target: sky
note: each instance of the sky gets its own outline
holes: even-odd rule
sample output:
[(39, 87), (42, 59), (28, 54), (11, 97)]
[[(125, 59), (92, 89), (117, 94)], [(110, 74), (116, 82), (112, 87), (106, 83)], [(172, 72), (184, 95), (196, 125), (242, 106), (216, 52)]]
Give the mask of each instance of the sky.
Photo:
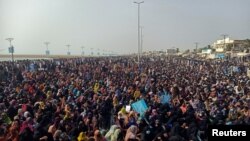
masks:
[[(138, 8), (133, 0), (0, 0), (0, 54), (8, 54), (9, 42), (5, 39), (9, 37), (15, 38), (12, 43), (15, 48), (15, 54), (45, 54), (46, 47), (43, 42), (50, 41), (49, 48), (51, 54), (67, 54), (67, 49), (66, 45), (70, 43), (70, 53), (76, 55), (81, 54), (81, 48), (83, 45), (85, 54), (90, 54), (92, 47), (94, 53), (97, 53), (99, 48), (100, 53), (113, 52), (119, 54), (129, 54), (138, 52), (138, 37)], [(173, 47), (178, 48), (182, 51), (195, 48), (195, 42), (199, 42), (199, 47), (203, 47), (211, 44), (218, 39), (222, 39), (222, 34), (226, 34), (233, 39), (245, 39), (250, 38), (250, 0), (144, 0), (140, 10), (141, 16), (140, 21), (143, 28), (143, 51), (165, 50)]]

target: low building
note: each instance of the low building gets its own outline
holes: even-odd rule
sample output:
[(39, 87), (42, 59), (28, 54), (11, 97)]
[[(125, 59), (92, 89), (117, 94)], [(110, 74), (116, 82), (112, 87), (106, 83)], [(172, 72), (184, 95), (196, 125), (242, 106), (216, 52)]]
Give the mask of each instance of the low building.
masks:
[(220, 53), (228, 51), (235, 51), (240, 52), (244, 50), (244, 47), (245, 49), (248, 45), (248, 41), (246, 40), (233, 40), (228, 37), (227, 39), (226, 37), (224, 41), (224, 39), (220, 40), (218, 40), (212, 44), (212, 48), (215, 49), (215, 52)]
[(212, 49), (208, 48), (203, 48), (201, 51), (202, 54), (211, 54), (212, 53)]
[(177, 51), (176, 49), (167, 49), (166, 51), (166, 55), (176, 55)]

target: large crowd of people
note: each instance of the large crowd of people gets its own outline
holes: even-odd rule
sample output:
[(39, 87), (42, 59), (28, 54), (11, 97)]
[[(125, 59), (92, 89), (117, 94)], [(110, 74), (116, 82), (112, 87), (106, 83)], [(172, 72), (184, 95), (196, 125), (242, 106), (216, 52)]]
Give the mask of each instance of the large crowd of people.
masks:
[[(200, 141), (207, 140), (207, 130), (209, 125), (231, 125), (250, 124), (250, 80), (247, 73), (247, 67), (245, 64), (231, 60), (198, 60), (179, 57), (145, 57), (141, 59), (140, 65), (136, 64), (136, 59), (132, 57), (105, 57), (99, 58), (58, 59), (52, 60), (31, 60), (15, 61), (14, 65), (10, 62), (0, 62), (0, 141)], [(143, 99), (147, 106), (147, 110), (142, 114), (132, 108), (126, 108), (133, 103)]]

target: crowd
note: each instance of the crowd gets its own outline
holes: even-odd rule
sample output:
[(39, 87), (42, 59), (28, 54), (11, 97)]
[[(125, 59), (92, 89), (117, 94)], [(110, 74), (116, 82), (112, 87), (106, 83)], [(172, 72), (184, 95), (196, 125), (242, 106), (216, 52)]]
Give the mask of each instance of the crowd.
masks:
[[(147, 57), (141, 59), (140, 68), (133, 57), (113, 57), (109, 58), (91, 58), (69, 59), (47, 60), (35, 60), (16, 61), (12, 70), (12, 62), (0, 62), (0, 141), (198, 141), (207, 140), (207, 133), (208, 125), (231, 125), (250, 124), (250, 80), (247, 74), (247, 67), (243, 64), (232, 61), (212, 60), (199, 60), (183, 58)], [(147, 105), (147, 110), (142, 114), (132, 109), (125, 108), (130, 104), (143, 99)]]

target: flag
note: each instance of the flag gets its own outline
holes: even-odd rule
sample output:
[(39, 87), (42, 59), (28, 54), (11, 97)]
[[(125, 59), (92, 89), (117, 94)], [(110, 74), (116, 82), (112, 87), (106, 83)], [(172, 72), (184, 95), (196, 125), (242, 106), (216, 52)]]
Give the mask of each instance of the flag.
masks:
[(170, 98), (171, 98), (169, 94), (163, 94), (165, 95), (161, 95), (160, 98), (160, 102), (163, 104), (169, 103), (170, 102)]
[(32, 72), (36, 71), (35, 70), (35, 66), (32, 62), (29, 67), (29, 70)]
[(140, 115), (141, 116), (143, 116), (146, 111), (148, 108), (148, 107), (145, 102), (143, 98), (142, 100), (140, 100), (131, 104), (132, 107), (134, 111), (138, 112)]
[(235, 66), (233, 68), (233, 72), (240, 72), (239, 67)]

